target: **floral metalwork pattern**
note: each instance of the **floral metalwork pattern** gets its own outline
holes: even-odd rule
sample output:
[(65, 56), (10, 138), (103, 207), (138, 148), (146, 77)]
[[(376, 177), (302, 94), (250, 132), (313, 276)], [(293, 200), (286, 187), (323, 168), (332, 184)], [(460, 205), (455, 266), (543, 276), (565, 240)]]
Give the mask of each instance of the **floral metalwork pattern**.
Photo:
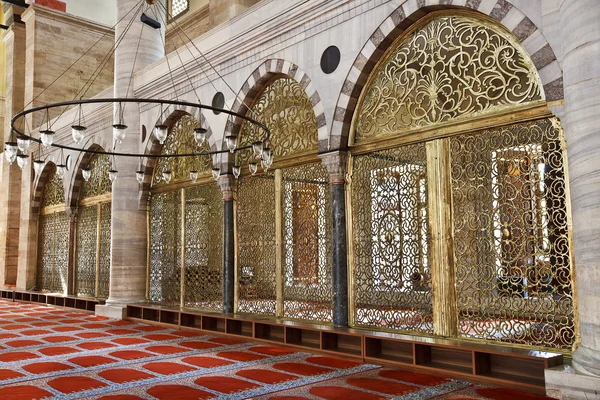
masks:
[[(301, 85), (293, 79), (288, 77), (279, 77), (267, 86), (251, 108), (251, 114), (253, 118), (267, 126), (271, 132), (270, 147), (277, 158), (309, 150), (316, 150), (318, 145), (317, 122), (310, 100)], [(263, 139), (264, 132), (252, 124), (244, 123), (240, 132), (240, 145), (244, 146)], [(247, 161), (248, 152), (243, 152), (238, 155), (241, 159), (237, 162), (241, 164)]]
[(53, 206), (63, 204), (65, 203), (65, 197), (64, 193), (63, 182), (59, 175), (56, 172), (56, 167), (53, 165), (47, 181), (44, 186), (43, 194), (41, 203), (41, 207)]
[(184, 306), (217, 311), (221, 311), (223, 307), (223, 258), (222, 253), (223, 211), (221, 191), (217, 185), (211, 184), (193, 187), (185, 190), (184, 227), (185, 236), (184, 279)]
[(111, 161), (109, 155), (93, 155), (90, 160), (88, 167), (91, 171), (91, 175), (89, 180), (83, 182), (81, 192), (81, 198), (88, 198), (112, 192), (112, 182), (110, 181), (108, 172), (111, 170)]
[(100, 237), (97, 244), (100, 246), (100, 264), (98, 282), (99, 280), (98, 290), (95, 297), (102, 298), (108, 298), (109, 294), (111, 253), (111, 214), (111, 202), (106, 202), (100, 204)]
[(180, 291), (181, 235), (181, 190), (151, 195), (150, 210), (150, 266), (149, 301), (170, 305), (180, 305)]
[(76, 260), (76, 291), (77, 295), (96, 296), (96, 259), (98, 211), (98, 207), (95, 205), (88, 207), (83, 207), (80, 209), (77, 221)]
[(401, 39), (383, 60), (364, 90), (364, 94), (355, 123), (355, 143), (376, 136), (407, 132), (416, 128), (430, 126), (496, 112), (509, 107), (543, 99), (539, 78), (531, 60), (514, 39), (496, 27), (472, 17), (462, 16), (438, 16), (413, 33)]
[(262, 175), (258, 176), (245, 176), (240, 178), (238, 186), (237, 219), (238, 275), (238, 311), (257, 314), (275, 315), (277, 302), (276, 291), (276, 260), (275, 185), (273, 175)]
[[(172, 174), (171, 183), (188, 180), (190, 171), (195, 170), (199, 172), (206, 172), (212, 170), (212, 159), (208, 156), (199, 156), (197, 157), (189, 157), (159, 158), (155, 170), (153, 180), (153, 186), (157, 186), (166, 184), (163, 179), (163, 172), (170, 170)], [(198, 121), (189, 115), (185, 115), (176, 122), (170, 131), (160, 154), (184, 154), (195, 153), (203, 151), (211, 151), (207, 140), (199, 148), (194, 139), (193, 132), (194, 128), (198, 126)]]
[(283, 295), (284, 317), (308, 320), (328, 321), (332, 320), (332, 289), (331, 270), (332, 266), (331, 251), (331, 199), (328, 174), (324, 167), (319, 163), (283, 169), (282, 205), (283, 216), (284, 291)]
[(429, 238), (427, 186), (427, 160), (425, 144), (416, 144), (354, 157), (351, 188), (354, 272), (353, 292), (354, 296), (355, 324), (359, 325), (398, 330), (433, 333), (431, 282), (429, 266)]
[(565, 150), (560, 127), (551, 120), (541, 120), (452, 138), (451, 144), (457, 291), (460, 322), (460, 334), (465, 337), (559, 348), (571, 348), (575, 339), (571, 256), (567, 209), (567, 184), (565, 176), (566, 161), (563, 156)]
[(66, 212), (59, 212), (40, 216), (39, 229), (39, 236), (38, 259), (36, 285), (41, 290), (56, 293), (66, 293), (67, 285), (68, 255), (69, 221)]

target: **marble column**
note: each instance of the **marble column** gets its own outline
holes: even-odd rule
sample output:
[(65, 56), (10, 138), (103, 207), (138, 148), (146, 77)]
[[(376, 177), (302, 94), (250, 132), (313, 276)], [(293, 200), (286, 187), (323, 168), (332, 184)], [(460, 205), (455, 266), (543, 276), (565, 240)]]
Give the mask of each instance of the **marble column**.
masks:
[(218, 183), (222, 191), (223, 207), (223, 313), (233, 313), (235, 304), (235, 257), (234, 212), (235, 180), (233, 176), (229, 175), (223, 175), (219, 178)]
[(345, 187), (345, 177), (347, 165), (347, 153), (343, 152), (335, 152), (321, 155), (322, 161), (324, 166), (327, 170), (330, 178), (330, 188), (332, 199), (332, 257), (333, 265), (332, 272), (333, 294), (333, 324), (336, 326), (348, 326), (349, 309), (348, 302), (348, 272), (347, 249), (346, 216)]
[[(123, 318), (126, 304), (144, 301), (146, 292), (147, 219), (145, 210), (138, 209), (139, 187), (135, 177), (138, 160), (134, 158), (117, 157), (115, 169), (119, 171), (119, 175), (112, 188), (112, 212), (111, 265), (109, 297), (105, 306), (96, 308), (96, 314), (119, 318)], [(135, 6), (140, 4), (139, 0), (118, 0), (117, 5), (117, 20), (123, 19), (117, 26), (115, 32), (115, 41), (119, 38), (133, 17), (133, 23), (115, 52), (114, 97), (135, 97), (133, 90), (132, 74), (158, 60), (164, 56), (164, 26), (160, 29), (152, 29), (140, 21), (141, 8)], [(120, 143), (116, 143), (116, 151), (120, 152), (137, 153), (141, 151), (141, 131), (139, 106), (134, 103), (124, 104), (123, 123), (128, 126), (125, 139)], [(133, 9), (137, 10), (129, 13)]]
[[(21, 188), (22, 174), (16, 161), (10, 166), (3, 157), (0, 196), (0, 258), (3, 262), (0, 266), (0, 285), (15, 285), (17, 281), (21, 201)], [(6, 45), (6, 88), (3, 134), (4, 142), (9, 141), (11, 132), (10, 121), (13, 115), (20, 111), (24, 105), (25, 67), (25, 52), (26, 38), (25, 25), (21, 22), (14, 21), (5, 33), (2, 38)]]
[(572, 364), (577, 374), (554, 375), (546, 373), (548, 394), (561, 398), (600, 399), (600, 249), (598, 245), (600, 238), (600, 71), (600, 3), (596, 0), (564, 0), (560, 6), (560, 20), (563, 56), (562, 61), (566, 111), (562, 121), (567, 143), (572, 211), (574, 252), (581, 341), (573, 356)]

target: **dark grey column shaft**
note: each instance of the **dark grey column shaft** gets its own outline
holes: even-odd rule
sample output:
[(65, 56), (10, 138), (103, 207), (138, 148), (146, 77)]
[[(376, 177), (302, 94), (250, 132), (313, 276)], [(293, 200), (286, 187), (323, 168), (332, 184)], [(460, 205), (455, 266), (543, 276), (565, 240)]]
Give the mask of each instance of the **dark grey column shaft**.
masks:
[(223, 313), (233, 313), (234, 309), (235, 282), (234, 245), (234, 206), (233, 199), (229, 200), (223, 200)]
[(341, 184), (331, 184), (332, 206), (332, 216), (333, 220), (332, 229), (332, 247), (333, 269), (332, 273), (333, 289), (333, 324), (336, 326), (348, 326), (348, 286), (347, 263), (346, 213), (345, 200), (345, 186), (342, 182)]

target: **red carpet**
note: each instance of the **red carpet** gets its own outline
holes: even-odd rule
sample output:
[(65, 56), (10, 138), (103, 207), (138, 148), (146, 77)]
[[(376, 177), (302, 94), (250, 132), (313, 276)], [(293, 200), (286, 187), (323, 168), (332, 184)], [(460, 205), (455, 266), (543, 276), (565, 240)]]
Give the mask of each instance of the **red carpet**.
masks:
[(284, 399), (319, 399), (364, 400), (393, 398), (408, 394), (417, 398), (422, 394), (427, 398), (452, 399), (536, 400), (544, 398), (507, 389), (489, 388), (426, 374), (386, 368), (329, 356), (307, 354), (297, 350), (197, 332), (180, 331), (167, 327), (147, 325), (128, 321), (113, 321), (84, 312), (0, 300), (0, 400), (9, 399), (27, 400), (48, 398), (129, 400), (134, 399), (204, 399), (225, 397), (229, 398)]

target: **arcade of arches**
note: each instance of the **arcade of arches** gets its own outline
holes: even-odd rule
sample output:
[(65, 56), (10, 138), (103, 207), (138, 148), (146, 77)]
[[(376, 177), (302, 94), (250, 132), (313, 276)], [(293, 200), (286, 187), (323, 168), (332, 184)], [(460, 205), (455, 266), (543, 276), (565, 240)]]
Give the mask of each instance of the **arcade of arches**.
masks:
[[(146, 302), (167, 306), (350, 327), (552, 351), (570, 356), (582, 340), (578, 309), (570, 185), (565, 134), (560, 118), (550, 111), (558, 104), (546, 79), (518, 34), (481, 12), (456, 8), (418, 13), (395, 34), (380, 40), (370, 60), (360, 54), (361, 76), (353, 72), (354, 87), (341, 89), (349, 104), (334, 111), (344, 120), (341, 135), (324, 140), (323, 128), (332, 114), (322, 110), (323, 89), (290, 62), (273, 61), (270, 68), (259, 67), (247, 82), (233, 104), (270, 128), (274, 165), (253, 175), (246, 166), (253, 157), (243, 153), (217, 158), (160, 158), (154, 165), (148, 164), (138, 199), (147, 216)], [(104, 299), (111, 303), (114, 218), (113, 188), (107, 174), (111, 161), (107, 156), (92, 156), (74, 164), (75, 171), (70, 182), (60, 178), (50, 161), (31, 191), (40, 197), (33, 213), (38, 225), (35, 237), (35, 290)], [(174, 154), (198, 151), (192, 134), (200, 119), (182, 110), (172, 110), (169, 135), (163, 146), (150, 140), (144, 145), (148, 152)], [(223, 131), (237, 133), (240, 146), (253, 143), (261, 133), (241, 121), (230, 119)], [(202, 116), (213, 131), (200, 150), (222, 147), (220, 134), (210, 115)], [(227, 174), (234, 164), (245, 166), (238, 180)], [(81, 180), (81, 168), (87, 166), (94, 172), (88, 181)], [(215, 184), (211, 169), (218, 165), (224, 173)], [(190, 170), (198, 171), (198, 180), (190, 181)], [(166, 181), (164, 171), (173, 172)]]

